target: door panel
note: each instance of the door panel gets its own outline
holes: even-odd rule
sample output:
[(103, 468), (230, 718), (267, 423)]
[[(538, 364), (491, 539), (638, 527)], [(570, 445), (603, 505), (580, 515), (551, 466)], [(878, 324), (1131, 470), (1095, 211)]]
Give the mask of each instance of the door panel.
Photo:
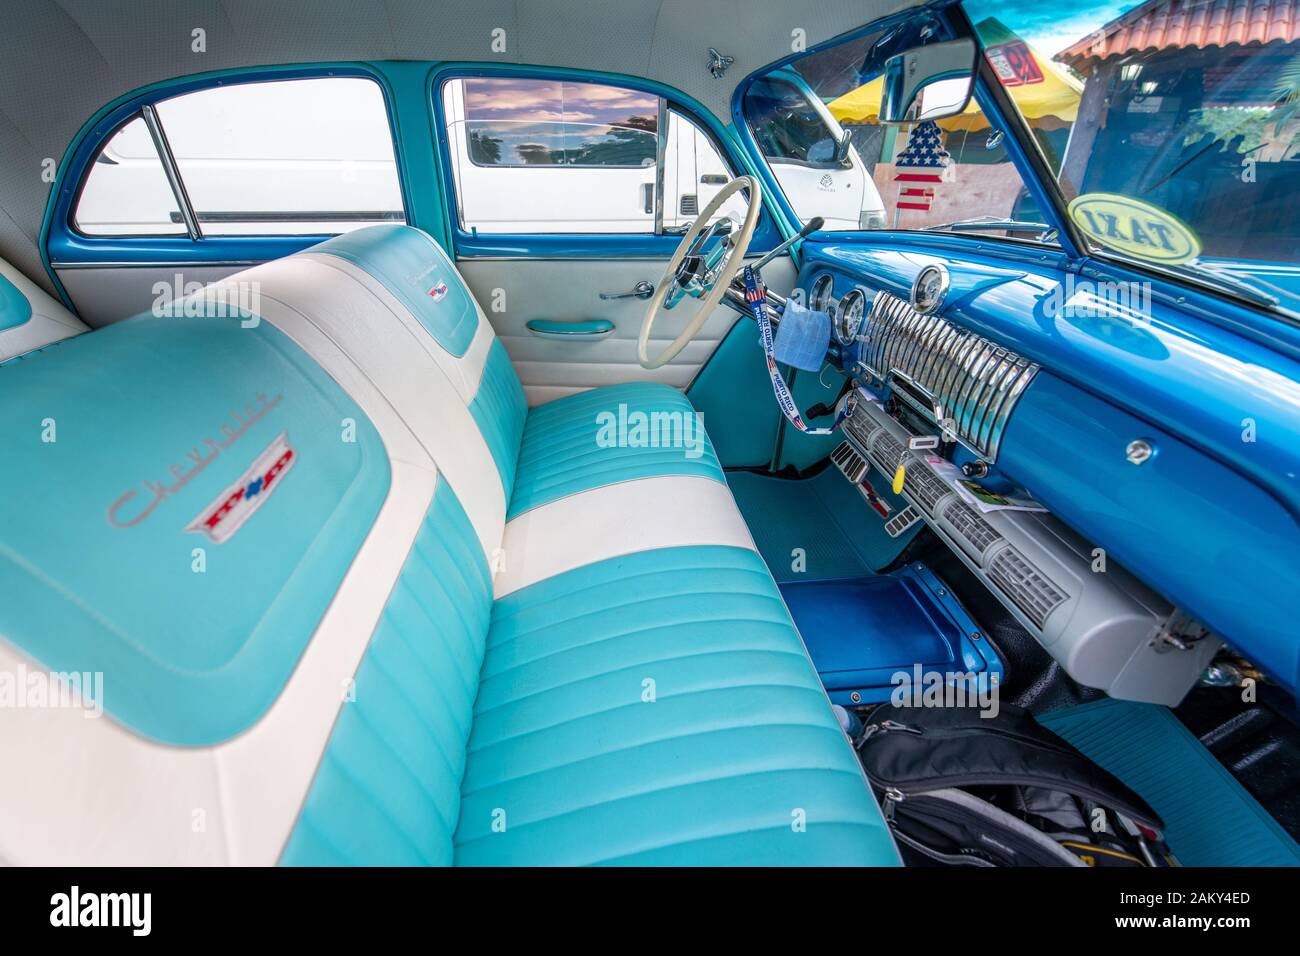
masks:
[[(510, 260), (464, 259), (457, 265), (507, 350), (525, 388), (530, 404), (535, 405), (591, 387), (635, 381), (654, 381), (686, 389), (740, 316), (727, 306), (718, 307), (697, 336), (673, 361), (656, 370), (644, 370), (637, 360), (637, 341), (648, 302), (638, 298), (600, 300), (600, 292), (626, 292), (642, 281), (659, 282), (667, 260)], [(605, 320), (613, 324), (613, 331), (601, 336), (563, 338), (541, 335), (526, 328), (529, 320), (578, 321)], [(677, 336), (695, 313), (696, 301), (689, 299), (657, 319), (651, 351), (661, 350)], [(785, 295), (793, 286), (797, 273), (788, 257), (780, 257), (763, 268), (764, 279), (774, 291)]]
[(206, 264), (202, 265), (156, 264), (126, 266), (104, 265), (94, 267), (60, 268), (56, 265), (56, 273), (82, 320), (92, 328), (98, 327), (151, 311), (160, 293), (155, 289), (160, 283), (166, 287), (171, 298), (179, 298), (190, 283), (209, 284), (257, 263), (251, 262), (244, 264)]

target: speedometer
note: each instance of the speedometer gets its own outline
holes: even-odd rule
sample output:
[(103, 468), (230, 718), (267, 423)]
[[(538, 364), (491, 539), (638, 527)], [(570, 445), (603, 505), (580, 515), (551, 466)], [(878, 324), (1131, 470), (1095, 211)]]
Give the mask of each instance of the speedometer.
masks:
[(832, 296), (833, 292), (833, 277), (828, 274), (822, 274), (814, 283), (810, 292), (808, 308), (816, 312), (828, 312), (833, 304)]
[(863, 317), (865, 302), (865, 297), (861, 289), (853, 289), (841, 299), (834, 321), (834, 329), (837, 340), (841, 346), (847, 346), (853, 343), (859, 331)]

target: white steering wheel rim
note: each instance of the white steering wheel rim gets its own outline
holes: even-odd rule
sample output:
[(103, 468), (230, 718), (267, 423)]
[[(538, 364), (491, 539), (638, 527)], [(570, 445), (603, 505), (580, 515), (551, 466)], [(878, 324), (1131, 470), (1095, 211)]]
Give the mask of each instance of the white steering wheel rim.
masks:
[[(762, 200), (761, 188), (756, 178), (747, 175), (737, 177), (724, 186), (697, 218), (678, 245), (648, 305), (638, 339), (638, 360), (643, 369), (653, 370), (665, 365), (678, 355), (693, 339), (719, 304), (742, 264), (761, 212)], [(723, 203), (735, 193), (743, 189), (751, 190), (746, 219), (732, 241), (732, 250), (727, 257), (712, 289), (702, 298), (697, 312), (680, 335), (657, 356), (651, 359), (648, 350), (651, 332), (667, 295), (674, 287), (676, 273), (687, 251)]]

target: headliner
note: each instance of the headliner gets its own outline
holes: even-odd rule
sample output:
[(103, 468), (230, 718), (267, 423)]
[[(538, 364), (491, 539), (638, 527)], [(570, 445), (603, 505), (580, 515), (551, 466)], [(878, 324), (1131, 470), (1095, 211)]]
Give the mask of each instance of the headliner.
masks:
[[(790, 54), (793, 29), (803, 28), (809, 47), (911, 5), (916, 0), (817, 0), (814, 8), (804, 0), (25, 0), (6, 4), (0, 36), (0, 255), (52, 292), (38, 252), (38, 237), (50, 187), (40, 176), (44, 158), (61, 161), (74, 136), (100, 107), (144, 85), (183, 75), (255, 65), (393, 59), (508, 62), (618, 72), (660, 81), (699, 100), (727, 124), (734, 87), (753, 70)], [(705, 66), (710, 45), (736, 59), (723, 80), (713, 79)], [(197, 26), (206, 30), (207, 52), (190, 52), (190, 33)], [(491, 32), (498, 27), (506, 30), (507, 53), (491, 53)]]

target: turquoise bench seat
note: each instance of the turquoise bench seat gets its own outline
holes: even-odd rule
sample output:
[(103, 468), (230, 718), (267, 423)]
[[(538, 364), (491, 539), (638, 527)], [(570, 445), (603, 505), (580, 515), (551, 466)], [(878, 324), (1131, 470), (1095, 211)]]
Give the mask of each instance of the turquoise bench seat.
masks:
[(897, 865), (893, 840), (770, 573), (758, 553), (687, 397), (659, 383), (602, 387), (529, 409), (509, 358), (449, 260), (423, 232), (397, 226), (366, 229), (222, 281), (257, 283), (262, 298), (256, 324), (204, 309), (233, 299), (220, 282), (179, 307), (188, 319), (143, 317), (93, 332), (0, 369), (0, 438), (19, 456), (0, 509), (0, 581), (11, 581), (0, 616), (0, 666), (103, 672), (102, 721), (69, 709), (0, 708), (0, 742), (18, 771), (0, 792), (0, 852), (9, 862), (342, 865)]
[(617, 482), (664, 475), (695, 475), (721, 482), (726, 481), (707, 432), (699, 425), (689, 399), (678, 390), (658, 383), (631, 383), (588, 390), (530, 409), (524, 426), (508, 514), (509, 519), (559, 498)]
[(509, 595), (495, 603), (474, 711), (454, 856), (457, 864), (698, 864), (807, 865), (880, 863), (895, 858), (892, 843), (851, 750), (826, 706), (825, 693), (768, 571), (755, 552), (738, 548), (700, 547), (645, 551), (576, 569)]

